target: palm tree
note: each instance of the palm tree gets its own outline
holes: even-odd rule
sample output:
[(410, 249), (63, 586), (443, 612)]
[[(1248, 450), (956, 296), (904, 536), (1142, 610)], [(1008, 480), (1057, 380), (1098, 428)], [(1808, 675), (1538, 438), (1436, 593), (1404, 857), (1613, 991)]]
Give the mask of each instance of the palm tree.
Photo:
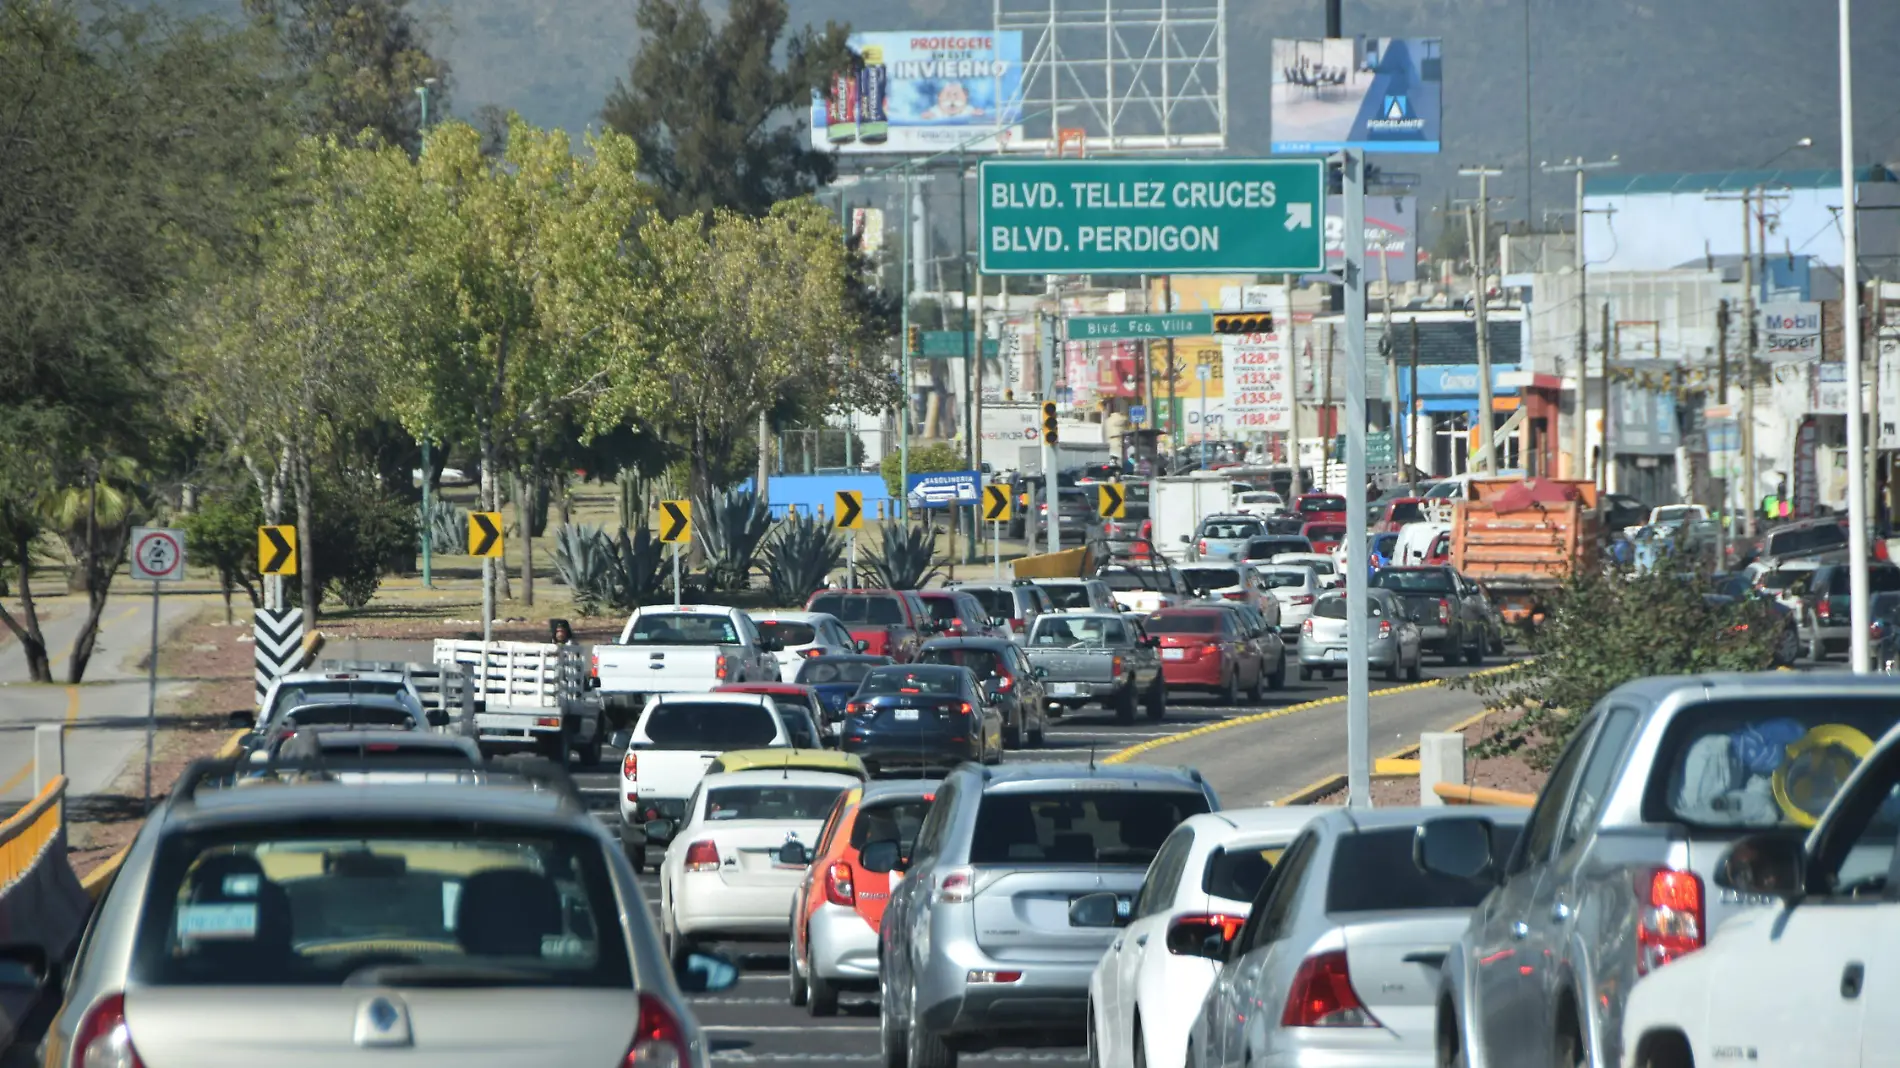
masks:
[(128, 457), (86, 457), (79, 466), (79, 483), (63, 486), (41, 499), (39, 510), (48, 527), (62, 537), (74, 562), (68, 589), (87, 593), (88, 614), (75, 638), (69, 662), (68, 684), (81, 683), (96, 645), (98, 622), (106, 603), (113, 575), (125, 558), (132, 525), (148, 512), (137, 463)]

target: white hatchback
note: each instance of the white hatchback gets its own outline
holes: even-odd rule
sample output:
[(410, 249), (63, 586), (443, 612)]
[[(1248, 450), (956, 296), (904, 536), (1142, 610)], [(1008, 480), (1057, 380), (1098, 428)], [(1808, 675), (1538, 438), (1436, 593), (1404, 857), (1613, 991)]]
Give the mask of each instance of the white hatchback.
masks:
[(1220, 967), (1217, 962), (1195, 952), (1211, 938), (1231, 939), (1247, 917), (1251, 904), (1282, 854), (1315, 812), (1309, 807), (1235, 809), (1193, 816), (1182, 822), (1162, 845), (1146, 875), (1126, 928), (1096, 966), (1089, 985), (1090, 1063), (1105, 1068), (1183, 1068), (1189, 1030)]
[(683, 961), (697, 943), (725, 939), (774, 938), (783, 942), (789, 935), (792, 900), (805, 876), (806, 858), (780, 859), (780, 850), (790, 842), (799, 842), (807, 856), (815, 851), (823, 824), (841, 794), (863, 784), (854, 775), (796, 770), (756, 770), (706, 775), (689, 803), (684, 822), (660, 867), (660, 915), (663, 940), (672, 959)]
[(1306, 564), (1281, 564), (1276, 561), (1273, 565), (1259, 568), (1260, 580), (1277, 601), (1280, 608), (1279, 624), (1283, 638), (1296, 640), (1302, 625), (1312, 614), (1317, 597), (1322, 591), (1319, 578), (1314, 568)]
[(1344, 587), (1344, 577), (1337, 563), (1329, 553), (1285, 553), (1274, 557), (1272, 563), (1279, 566), (1307, 566), (1314, 570), (1321, 590), (1329, 590)]
[(772, 642), (783, 682), (794, 682), (804, 660), (820, 656), (854, 654), (862, 651), (865, 643), (852, 638), (844, 624), (830, 613), (799, 611), (748, 612), (762, 639)]

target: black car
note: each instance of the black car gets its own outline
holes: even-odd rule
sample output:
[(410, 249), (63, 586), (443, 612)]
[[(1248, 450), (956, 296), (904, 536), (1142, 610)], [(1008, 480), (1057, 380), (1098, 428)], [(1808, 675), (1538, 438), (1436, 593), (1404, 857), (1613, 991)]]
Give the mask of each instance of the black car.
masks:
[(903, 664), (877, 668), (867, 674), (847, 706), (841, 750), (859, 755), (872, 775), (896, 772), (945, 772), (964, 762), (1000, 763), (1004, 747), (1003, 719), (993, 686), (986, 689), (968, 668), (944, 665)]
[(893, 658), (881, 655), (859, 654), (855, 655), (832, 655), (810, 658), (801, 663), (793, 682), (810, 686), (816, 691), (824, 706), (826, 725), (842, 722), (847, 704), (865, 676), (874, 668), (894, 664)]
[(1044, 740), (1046, 699), (1039, 673), (1029, 662), (1022, 649), (1006, 638), (935, 638), (923, 646), (915, 663), (949, 665), (969, 668), (981, 685), (988, 684), (995, 691), (1003, 720), (1005, 743), (1011, 747), (1041, 748)]
[(1261, 564), (1269, 563), (1277, 556), (1292, 553), (1311, 553), (1315, 550), (1309, 538), (1296, 532), (1292, 534), (1281, 534), (1273, 533), (1252, 538), (1247, 544), (1240, 558), (1245, 561)]

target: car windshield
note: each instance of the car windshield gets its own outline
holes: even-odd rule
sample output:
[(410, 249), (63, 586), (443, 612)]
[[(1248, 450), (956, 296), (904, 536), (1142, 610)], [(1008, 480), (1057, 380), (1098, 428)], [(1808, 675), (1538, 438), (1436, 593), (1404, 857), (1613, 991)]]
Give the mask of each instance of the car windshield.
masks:
[(1253, 540), (1246, 549), (1246, 558), (1251, 561), (1260, 560), (1271, 560), (1280, 555), (1298, 552), (1311, 552), (1313, 547), (1310, 541), (1304, 536), (1297, 537), (1279, 537)]
[(1900, 704), (1888, 695), (1831, 696), (1825, 701), (1786, 699), (1749, 699), (1699, 704), (1679, 712), (1663, 740), (1651, 781), (1646, 808), (1656, 810), (1658, 822), (1681, 822), (1706, 828), (1811, 827), (1852, 771), (1900, 717)]
[(900, 667), (882, 668), (867, 675), (859, 687), (859, 696), (878, 696), (904, 694), (922, 694), (932, 696), (959, 696), (963, 694), (962, 673), (953, 668), (913, 669)]
[(1405, 592), (1432, 593), (1451, 593), (1454, 587), (1447, 572), (1435, 569), (1392, 569), (1388, 568), (1378, 572), (1374, 579), (1373, 586)]
[(1208, 567), (1182, 567), (1181, 572), (1189, 587), (1195, 589), (1221, 589), (1241, 585), (1241, 574), (1236, 568)]
[(319, 821), (166, 835), (158, 844), (135, 940), (130, 980), (138, 986), (326, 986), (401, 987), (434, 985), (630, 989), (633, 983), (616, 895), (597, 836), (536, 826), (504, 826), (488, 820), (351, 822), (328, 813)]
[(1264, 529), (1258, 521), (1249, 520), (1245, 521), (1208, 521), (1203, 526), (1200, 537), (1210, 540), (1238, 540), (1256, 537), (1264, 533)]
[(757, 629), (762, 639), (769, 643), (785, 648), (815, 644), (818, 640), (816, 627), (811, 623), (796, 621), (776, 620), (756, 621)]
[(1325, 541), (1338, 541), (1343, 540), (1345, 532), (1345, 526), (1334, 524), (1308, 524), (1305, 529), (1309, 539)]
[(1058, 609), (1086, 609), (1092, 607), (1087, 586), (1076, 584), (1043, 584), (1042, 588)]
[(626, 644), (696, 645), (736, 644), (740, 639), (730, 617), (705, 613), (642, 613), (634, 622)]
[(1847, 542), (1845, 529), (1836, 523), (1827, 523), (1816, 526), (1772, 532), (1768, 535), (1765, 556), (1783, 556), (1798, 552), (1807, 552), (1819, 549), (1845, 546)]
[[(1322, 618), (1341, 620), (1346, 619), (1347, 602), (1343, 594), (1320, 598), (1314, 608), (1314, 615)], [(1376, 597), (1369, 597), (1367, 601), (1369, 618), (1384, 618), (1387, 614), (1384, 604)]]
[(1003, 657), (995, 650), (983, 648), (959, 647), (929, 647), (920, 652), (919, 662), (925, 663), (969, 668), (977, 678), (989, 678), (1004, 673)]
[(1323, 513), (1340, 512), (1346, 510), (1346, 502), (1343, 496), (1309, 496), (1299, 501), (1299, 512), (1304, 513)]
[(1313, 575), (1309, 572), (1289, 569), (1264, 571), (1260, 573), (1264, 585), (1269, 588), (1303, 588), (1311, 583)]
[[(299, 736), (298, 741), (306, 737), (312, 738), (312, 746), (326, 759), (345, 760), (351, 765), (398, 764), (406, 766), (418, 764), (446, 767), (472, 767), (477, 762), (461, 747), (431, 743), (438, 735), (417, 734), (418, 744), (410, 744), (394, 738), (374, 736), (365, 731), (325, 731)], [(293, 755), (294, 744), (287, 744), (284, 749), (286, 755)]]
[(767, 785), (740, 785), (715, 787), (707, 791), (705, 817), (708, 821), (765, 820), (815, 821), (824, 819), (837, 800), (840, 790), (831, 786)]
[(1015, 590), (990, 587), (976, 587), (963, 590), (977, 601), (990, 616), (1008, 619), (1019, 618), (1019, 614), (1015, 606)]
[(1391, 506), (1390, 522), (1402, 524), (1417, 521), (1422, 518), (1421, 505), (1415, 501), (1404, 501)]
[(928, 608), (934, 622), (945, 624), (964, 621), (966, 614), (961, 609), (957, 599), (947, 595), (922, 595), (922, 599)]
[(902, 624), (904, 618), (898, 597), (893, 594), (833, 594), (820, 594), (808, 606), (811, 611), (830, 614), (847, 624), (865, 624), (885, 626)]
[(970, 845), (970, 863), (1006, 865), (1044, 863), (1146, 867), (1174, 827), (1189, 816), (1209, 811), (1206, 799), (1201, 793), (1095, 789), (1084, 792), (988, 792), (982, 796)]
[(898, 841), (901, 855), (909, 855), (919, 829), (931, 806), (931, 799), (913, 797), (892, 801), (867, 803), (861, 808), (853, 825), (849, 843), (851, 849), (860, 849), (868, 843), (882, 841)]
[(1059, 616), (1051, 615), (1040, 618), (1033, 633), (1032, 645), (1039, 648), (1092, 647), (1126, 644), (1129, 638), (1122, 620), (1079, 616)]
[(1111, 590), (1118, 591), (1153, 590), (1160, 588), (1160, 573), (1143, 569), (1131, 569), (1119, 568), (1102, 571), (1099, 577)]
[(1201, 885), (1204, 893), (1233, 900), (1252, 901), (1279, 860), (1285, 849), (1284, 845), (1217, 848), (1210, 853), (1206, 861)]
[(1222, 629), (1222, 616), (1213, 611), (1206, 612), (1158, 613), (1149, 617), (1147, 628), (1152, 634), (1206, 634), (1219, 633)]
[(645, 748), (725, 751), (769, 746), (778, 736), (778, 722), (773, 713), (762, 704), (752, 702), (666, 701), (655, 705), (645, 718), (644, 731), (647, 742), (635, 746)]
[(858, 683), (879, 664), (869, 661), (835, 660), (820, 659), (802, 664), (795, 679), (799, 684), (809, 685)]
[(325, 679), (283, 684), (278, 690), (264, 718), (266, 722), (282, 710), (315, 703), (325, 698), (366, 696), (387, 698), (409, 703), (407, 686), (399, 682), (368, 681), (359, 679)]
[[(1483, 880), (1455, 878), (1428, 873), (1412, 862), (1416, 830), (1412, 826), (1344, 834), (1335, 841), (1333, 860), (1326, 890), (1327, 914), (1474, 908), (1493, 886)], [(1504, 856), (1514, 846), (1519, 828), (1513, 824), (1498, 823), (1491, 832), (1495, 855)]]

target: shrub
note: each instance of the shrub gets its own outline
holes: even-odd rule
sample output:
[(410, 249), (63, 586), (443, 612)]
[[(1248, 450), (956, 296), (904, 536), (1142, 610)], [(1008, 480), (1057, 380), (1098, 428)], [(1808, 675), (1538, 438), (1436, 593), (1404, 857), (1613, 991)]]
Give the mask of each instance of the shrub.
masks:
[(774, 602), (781, 605), (802, 606), (811, 594), (824, 586), (828, 575), (841, 564), (845, 544), (826, 522), (807, 516), (794, 515), (781, 523), (764, 548), (764, 567)]
[(712, 588), (722, 590), (745, 589), (760, 546), (771, 525), (770, 515), (765, 501), (751, 489), (719, 492), (694, 502), (692, 515), (695, 540), (703, 551), (708, 580)]
[(882, 528), (879, 546), (868, 553), (867, 569), (877, 580), (877, 584), (891, 589), (912, 590), (923, 588), (938, 573), (934, 563), (935, 532), (932, 527), (921, 525), (906, 527), (896, 524), (889, 524)]
[[(962, 454), (955, 446), (947, 442), (936, 442), (920, 447), (912, 447), (909, 456), (909, 470), (910, 474), (953, 472), (968, 470)], [(892, 451), (886, 455), (881, 463), (880, 472), (892, 498), (901, 500), (907, 493), (901, 479), (902, 469), (900, 452)]]

